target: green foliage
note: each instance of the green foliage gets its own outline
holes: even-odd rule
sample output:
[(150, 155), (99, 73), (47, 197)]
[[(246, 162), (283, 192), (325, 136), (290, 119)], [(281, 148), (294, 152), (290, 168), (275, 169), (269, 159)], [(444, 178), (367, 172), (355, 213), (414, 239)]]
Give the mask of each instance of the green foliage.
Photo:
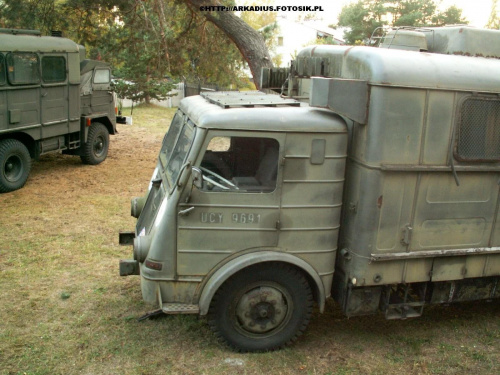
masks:
[(55, 0), (28, 0), (24, 1), (14, 0), (2, 0), (0, 3), (0, 27), (7, 28), (17, 28), (36, 29), (40, 30), (44, 33), (48, 33), (52, 30), (55, 30), (62, 23), (60, 6), (57, 5)]
[(500, 18), (497, 7), (498, 5), (498, 1), (496, 0), (492, 0), (492, 4), (490, 16), (488, 22), (486, 26), (487, 28), (499, 30), (500, 28)]
[[(174, 0), (102, 0), (98, 2), (94, 0), (0, 0), (0, 27), (11, 28), (40, 29), (43, 35), (49, 35), (51, 30), (62, 30), (64, 36), (86, 47), (87, 58), (107, 61), (112, 65), (114, 76), (124, 80), (117, 84), (117, 89), (127, 97), (139, 101), (165, 98), (175, 82), (183, 80), (200, 81), (226, 86), (244, 87), (247, 83), (241, 69), (243, 65), (241, 54), (225, 34), (194, 9), (189, 8), (184, 1)], [(259, 20), (265, 22), (265, 17)]]
[(441, 26), (451, 24), (463, 24), (468, 22), (462, 15), (462, 10), (453, 5), (442, 12), (438, 11), (435, 0), (394, 0), (390, 1), (380, 0), (360, 0), (357, 2), (343, 7), (339, 17), (338, 26), (349, 28), (344, 34), (344, 38), (348, 44), (361, 44), (366, 42), (376, 28), (387, 25), (396, 27), (405, 26), (421, 27), (424, 26)]
[(169, 81), (150, 79), (151, 80), (143, 79), (139, 79), (133, 82), (122, 80), (117, 80), (114, 84), (114, 89), (120, 98), (130, 99), (134, 102), (143, 102), (149, 103), (151, 99), (154, 99), (160, 101), (174, 95), (171, 92), (174, 87), (173, 83)]
[(376, 28), (387, 24), (386, 20), (382, 20), (383, 16), (388, 12), (384, 5), (386, 3), (381, 0), (361, 0), (355, 3), (343, 7), (338, 19), (339, 19), (338, 26), (350, 28), (344, 34), (344, 38), (348, 44), (357, 44), (361, 41), (367, 40)]
[[(258, 30), (277, 21), (276, 20), (277, 13), (275, 12), (241, 12), (241, 19), (243, 20), (254, 29)], [(245, 0), (242, 5), (253, 6), (268, 6), (274, 4), (274, 0)]]

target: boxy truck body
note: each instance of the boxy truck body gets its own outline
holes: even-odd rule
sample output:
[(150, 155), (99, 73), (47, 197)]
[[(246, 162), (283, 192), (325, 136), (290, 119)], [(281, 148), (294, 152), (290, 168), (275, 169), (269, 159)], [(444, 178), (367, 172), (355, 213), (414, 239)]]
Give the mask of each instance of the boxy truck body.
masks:
[[(303, 49), (291, 69), (287, 98), (247, 93), (219, 93), (184, 99), (164, 141), (157, 166), (145, 197), (132, 200), (132, 215), (139, 218), (135, 232), (121, 234), (121, 244), (134, 244), (134, 260), (121, 262), (121, 275), (140, 274), (144, 300), (159, 304), (165, 313), (197, 313), (209, 316), (209, 323), (219, 336), (236, 349), (249, 351), (274, 349), (290, 343), (306, 328), (314, 298), (322, 312), (326, 298), (332, 294), (349, 317), (383, 311), (388, 319), (420, 316), (425, 304), (499, 298), (500, 254), (499, 190), (500, 174), (500, 62), (496, 59), (366, 47), (319, 46)], [(290, 96), (310, 101), (310, 106), (299, 106)], [(439, 30), (432, 33), (432, 41), (439, 40)]]
[(79, 155), (86, 164), (98, 164), (106, 158), (109, 144), (109, 134), (116, 134), (116, 119), (114, 99), (111, 90), (111, 74), (109, 65), (102, 62), (85, 59), (85, 50), (69, 39), (58, 37), (41, 36), (38, 31), (2, 29), (0, 35), (0, 192), (8, 192), (21, 188), (26, 181), (31, 167), (31, 158), (37, 159), (41, 155), (49, 152), (61, 150), (65, 153)]

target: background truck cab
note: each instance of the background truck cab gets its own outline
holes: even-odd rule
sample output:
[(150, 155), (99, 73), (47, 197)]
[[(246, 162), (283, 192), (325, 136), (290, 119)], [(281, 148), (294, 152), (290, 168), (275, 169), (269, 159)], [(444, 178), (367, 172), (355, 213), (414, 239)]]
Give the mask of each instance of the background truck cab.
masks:
[[(236, 349), (246, 351), (272, 350), (291, 343), (306, 329), (314, 300), (323, 312), (325, 300), (332, 294), (348, 317), (382, 311), (389, 320), (420, 316), (427, 304), (499, 298), (500, 262), (500, 60), (491, 58), (444, 54), (482, 37), (492, 38), (483, 45), (492, 47), (483, 55), (500, 56), (500, 33), (459, 27), (453, 28), (400, 31), (406, 38), (399, 39), (397, 30), (384, 39), (382, 45), (390, 48), (331, 46), (311, 46), (300, 52), (290, 71), (287, 89), (280, 96), (257, 93), (216, 93), (184, 99), (162, 144), (158, 162), (145, 197), (132, 200), (132, 215), (139, 218), (134, 232), (121, 234), (120, 243), (134, 245), (134, 260), (120, 262), (120, 275), (140, 274), (143, 299), (160, 305), (163, 312), (208, 314), (208, 321), (218, 337)], [(292, 99), (308, 97), (309, 106)], [(476, 50), (464, 50), (464, 55), (476, 55)]]
[(40, 36), (39, 31), (0, 29), (0, 193), (8, 192), (21, 188), (27, 180), (31, 166), (31, 159), (46, 153), (60, 150), (68, 154), (79, 155), (85, 164), (98, 164), (105, 160), (109, 145), (109, 134), (116, 134), (116, 120), (114, 99), (111, 90), (111, 74), (109, 65), (98, 61), (85, 60), (85, 48), (65, 38)]

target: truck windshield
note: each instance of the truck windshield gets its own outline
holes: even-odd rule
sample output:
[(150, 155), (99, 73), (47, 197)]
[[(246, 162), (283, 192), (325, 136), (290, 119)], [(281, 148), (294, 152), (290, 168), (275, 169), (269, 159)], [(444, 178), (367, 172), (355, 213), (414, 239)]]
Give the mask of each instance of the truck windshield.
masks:
[(160, 152), (160, 160), (163, 171), (166, 175), (170, 187), (172, 187), (178, 177), (180, 171), (191, 145), (195, 133), (193, 124), (189, 121), (179, 112), (175, 116), (168, 132), (163, 142), (162, 148)]

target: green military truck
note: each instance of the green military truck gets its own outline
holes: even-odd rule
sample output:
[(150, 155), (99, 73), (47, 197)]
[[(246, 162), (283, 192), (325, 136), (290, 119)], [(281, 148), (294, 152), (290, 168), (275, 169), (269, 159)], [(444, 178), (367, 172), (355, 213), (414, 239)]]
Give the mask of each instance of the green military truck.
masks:
[[(500, 32), (463, 27), (418, 30), (397, 30), (386, 34), (379, 47), (312, 46), (302, 50), (292, 65), (282, 96), (259, 93), (209, 93), (183, 100), (160, 149), (157, 167), (144, 197), (132, 199), (132, 215), (138, 219), (135, 231), (120, 233), (120, 244), (133, 244), (134, 259), (120, 261), (120, 275), (140, 274), (143, 300), (158, 305), (164, 313), (191, 313), (206, 316), (215, 334), (235, 349), (245, 351), (272, 350), (294, 342), (308, 325), (314, 301), (323, 312), (326, 298), (333, 296), (348, 317), (382, 312), (389, 320), (421, 316), (425, 305), (500, 298)], [(265, 74), (271, 83), (273, 74)]]
[(85, 49), (72, 41), (61, 37), (41, 36), (39, 31), (25, 30), (0, 29), (0, 193), (9, 192), (23, 187), (28, 177), (31, 166), (31, 159), (36, 159), (45, 153), (62, 150), (66, 154), (79, 155), (84, 163), (96, 165), (106, 160), (109, 144), (109, 134), (116, 134), (116, 116), (113, 92), (111, 90), (111, 74), (109, 65), (103, 62), (85, 59)]

